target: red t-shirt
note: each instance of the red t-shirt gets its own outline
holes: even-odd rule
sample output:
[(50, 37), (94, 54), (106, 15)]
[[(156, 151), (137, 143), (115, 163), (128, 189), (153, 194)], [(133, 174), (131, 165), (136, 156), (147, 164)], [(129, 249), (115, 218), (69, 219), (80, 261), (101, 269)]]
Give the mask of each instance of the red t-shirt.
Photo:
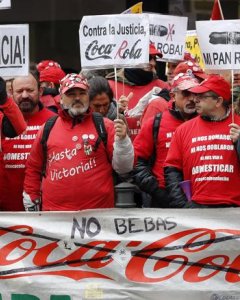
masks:
[[(232, 121), (231, 114), (228, 118), (219, 122), (213, 122), (205, 121), (199, 116), (181, 125), (176, 131), (171, 143), (171, 146), (168, 153), (165, 166), (173, 166), (183, 171), (185, 181), (190, 178), (192, 185), (192, 199), (198, 203), (207, 205), (216, 204), (235, 204), (240, 206), (240, 194), (239, 190), (240, 174), (240, 166), (236, 150), (230, 138), (229, 132), (230, 130), (229, 125)], [(240, 116), (234, 115), (234, 122), (240, 125)]]
[[(96, 151), (93, 150), (98, 138), (98, 134), (91, 115), (89, 113), (82, 122), (72, 126), (72, 118), (66, 119), (59, 117), (51, 130), (47, 143), (48, 149), (48, 161), (46, 171), (46, 178), (43, 178), (42, 185), (42, 211), (73, 211), (97, 208), (114, 208), (114, 189), (112, 173), (112, 166), (111, 162), (113, 153), (114, 129), (114, 124), (111, 120), (104, 118), (105, 127), (108, 134), (106, 148), (101, 141)], [(24, 187), (25, 192), (33, 199), (39, 199), (41, 182), (39, 174), (41, 174), (43, 158), (42, 147), (40, 143), (42, 133), (41, 129), (33, 145), (29, 159), (27, 163)], [(84, 143), (86, 143), (90, 150), (87, 155)]]
[(0, 210), (7, 211), (24, 211), (23, 202), (23, 184), (25, 172), (25, 167), (26, 161), (30, 153), (31, 148), (32, 144), (41, 125), (48, 119), (55, 114), (49, 110), (44, 108), (38, 112), (24, 121), (28, 122), (26, 131), (22, 134), (14, 138), (5, 138), (2, 142), (2, 156), (1, 167), (3, 171), (4, 176), (1, 177), (0, 184)]

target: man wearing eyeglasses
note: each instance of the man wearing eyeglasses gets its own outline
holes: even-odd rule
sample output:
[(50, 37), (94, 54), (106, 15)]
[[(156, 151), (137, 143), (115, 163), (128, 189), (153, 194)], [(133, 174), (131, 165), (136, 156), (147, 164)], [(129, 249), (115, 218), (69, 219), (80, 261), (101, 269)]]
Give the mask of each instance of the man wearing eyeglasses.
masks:
[[(240, 206), (240, 194), (239, 190), (240, 174), (240, 166), (236, 149), (235, 144), (239, 137), (239, 131), (240, 118), (231, 112), (230, 105), (231, 91), (229, 83), (222, 77), (218, 75), (208, 75), (210, 76), (197, 86), (188, 90), (196, 95), (194, 99), (196, 106), (196, 110), (199, 116), (185, 123), (177, 129), (174, 136), (166, 159), (164, 171), (167, 189), (170, 197), (170, 207), (198, 208), (205, 207), (219, 207)], [(189, 180), (191, 187), (191, 201), (188, 201), (186, 196), (181, 188), (181, 181)]]
[[(196, 116), (196, 112), (194, 98), (194, 94), (187, 90), (198, 85), (199, 81), (191, 74), (179, 73), (173, 80), (170, 94), (171, 94), (172, 99), (170, 108), (162, 113), (157, 138), (155, 142), (153, 136), (154, 116), (146, 121), (141, 128), (140, 132), (134, 141), (134, 146), (136, 157), (136, 165), (134, 169), (134, 178), (136, 183), (141, 190), (151, 195), (151, 204), (144, 203), (144, 206), (149, 206), (157, 208), (164, 208), (168, 207), (168, 194), (165, 188), (165, 183), (164, 179), (163, 166), (169, 148), (171, 140), (177, 127)], [(155, 158), (152, 164), (152, 159), (155, 148)]]

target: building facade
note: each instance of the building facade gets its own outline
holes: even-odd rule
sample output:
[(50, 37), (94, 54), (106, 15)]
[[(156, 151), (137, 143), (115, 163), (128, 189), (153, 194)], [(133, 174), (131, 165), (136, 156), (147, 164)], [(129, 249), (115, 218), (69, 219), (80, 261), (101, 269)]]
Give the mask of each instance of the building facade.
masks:
[[(97, 1), (91, 0), (11, 0), (12, 5), (11, 9), (4, 10), (0, 10), (0, 14), (1, 24), (19, 24), (28, 23), (30, 26), (30, 60), (37, 63), (44, 59), (52, 59), (57, 61), (68, 71), (79, 71), (81, 67), (80, 62), (80, 52), (78, 31), (81, 20), (84, 15), (118, 14), (140, 1), (134, 0), (99, 0)], [(214, 0), (143, 0), (143, 10), (147, 12), (155, 12), (164, 14), (181, 15), (189, 17), (188, 29), (195, 29), (195, 20), (209, 20)], [(223, 12), (226, 19), (237, 19), (240, 4), (238, 0), (221, 0)]]

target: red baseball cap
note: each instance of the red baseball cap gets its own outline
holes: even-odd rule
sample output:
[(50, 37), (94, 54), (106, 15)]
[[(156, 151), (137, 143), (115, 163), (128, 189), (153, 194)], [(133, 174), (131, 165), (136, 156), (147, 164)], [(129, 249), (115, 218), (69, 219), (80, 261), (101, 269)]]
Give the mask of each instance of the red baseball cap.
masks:
[(80, 75), (75, 73), (70, 73), (72, 74), (67, 74), (60, 82), (60, 86), (59, 90), (60, 94), (64, 94), (69, 90), (73, 88), (79, 88), (84, 90), (88, 90), (89, 89), (89, 85), (86, 78), (85, 78)]
[(157, 56), (161, 58), (163, 57), (162, 53), (156, 49), (156, 48), (153, 43), (150, 43), (149, 46), (149, 55)]
[(48, 67), (41, 71), (40, 72), (40, 79), (39, 77), (40, 82), (52, 82), (56, 84), (59, 84), (60, 80), (66, 75), (64, 71), (61, 68), (57, 67)]
[(61, 68), (60, 64), (55, 61), (51, 60), (45, 60), (41, 61), (41, 62), (37, 64), (37, 68), (38, 72), (40, 72), (47, 68), (48, 67), (56, 67)]
[(219, 96), (220, 96), (225, 100), (230, 100), (231, 94), (231, 87), (230, 85), (222, 76), (214, 74), (215, 75), (208, 75), (208, 77), (197, 86), (190, 89), (189, 91), (190, 91), (193, 93), (199, 94), (211, 91), (215, 93)]
[(195, 76), (201, 79), (206, 79), (208, 76), (197, 63), (193, 62), (194, 61), (186, 60), (188, 61), (184, 61), (178, 64), (173, 73), (175, 75), (179, 74), (180, 73), (187, 73), (192, 72), (194, 76)]
[(176, 89), (176, 88), (180, 90), (188, 90), (191, 88), (195, 87), (199, 85), (199, 81), (192, 75), (187, 74), (189, 73), (180, 73), (174, 77), (172, 81), (171, 88), (172, 89)]
[(39, 81), (42, 82), (52, 82), (56, 84), (59, 84), (60, 80), (66, 75), (64, 71), (62, 70), (60, 65), (56, 62), (52, 60), (43, 60), (37, 65), (37, 69), (39, 73)]

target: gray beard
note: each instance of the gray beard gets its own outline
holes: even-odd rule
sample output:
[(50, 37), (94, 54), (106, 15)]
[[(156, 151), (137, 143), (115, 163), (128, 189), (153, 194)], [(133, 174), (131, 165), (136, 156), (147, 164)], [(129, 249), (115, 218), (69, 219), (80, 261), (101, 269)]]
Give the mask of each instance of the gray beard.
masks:
[(77, 116), (82, 115), (87, 112), (88, 108), (88, 106), (85, 106), (81, 108), (76, 108), (63, 104), (61, 104), (61, 107), (65, 110), (67, 110), (68, 114), (73, 118)]

